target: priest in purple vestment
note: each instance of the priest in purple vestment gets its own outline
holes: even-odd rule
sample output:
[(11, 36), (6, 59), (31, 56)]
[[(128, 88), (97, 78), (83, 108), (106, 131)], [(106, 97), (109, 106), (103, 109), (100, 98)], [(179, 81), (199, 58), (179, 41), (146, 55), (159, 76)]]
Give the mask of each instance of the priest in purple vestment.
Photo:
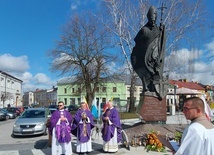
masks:
[(121, 126), (119, 113), (117, 109), (113, 107), (113, 103), (111, 101), (106, 104), (108, 104), (108, 108), (107, 109), (103, 115), (102, 117), (103, 125), (102, 131), (103, 145), (103, 150), (106, 152), (117, 152), (118, 150), (118, 143), (121, 142), (122, 138), (121, 130), (122, 130)]
[(87, 103), (83, 102), (81, 104), (81, 108), (77, 111), (74, 117), (74, 120), (72, 126), (72, 134), (76, 136), (77, 138), (76, 152), (81, 153), (91, 152), (92, 150), (91, 135), (91, 131), (93, 127), (94, 129), (94, 118), (91, 112), (87, 107)]
[(72, 117), (70, 113), (66, 110), (64, 108), (64, 103), (61, 101), (59, 101), (58, 104), (58, 110), (55, 111), (52, 115), (50, 119), (50, 124), (49, 131), (52, 136), (52, 155), (62, 155), (60, 154), (70, 155), (72, 154), (71, 139), (71, 127)]

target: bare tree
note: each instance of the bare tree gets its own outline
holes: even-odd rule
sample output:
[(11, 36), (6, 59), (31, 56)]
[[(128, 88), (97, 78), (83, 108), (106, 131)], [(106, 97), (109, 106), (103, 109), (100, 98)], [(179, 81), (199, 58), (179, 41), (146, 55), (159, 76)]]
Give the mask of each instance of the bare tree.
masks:
[(51, 71), (56, 72), (60, 75), (76, 76), (75, 84), (80, 85), (80, 90), (78, 91), (86, 90), (86, 99), (90, 107), (94, 98), (96, 89), (100, 84), (100, 78), (109, 76), (110, 72), (109, 73), (110, 68), (109, 67), (113, 60), (115, 60), (115, 56), (110, 52), (111, 44), (111, 39), (108, 32), (105, 27), (101, 26), (96, 19), (91, 16), (90, 11), (81, 15), (77, 15), (73, 16), (63, 28), (63, 32), (61, 38), (57, 43), (56, 48), (50, 51), (49, 55), (53, 60), (51, 67)]
[[(135, 82), (136, 76), (130, 64), (130, 55), (134, 46), (134, 38), (140, 29), (147, 21), (146, 15), (149, 7), (154, 4), (157, 8), (161, 8), (162, 3), (168, 8), (161, 13), (159, 10), (159, 21), (166, 25), (167, 39), (166, 54), (170, 54), (171, 52), (176, 50), (184, 42), (188, 41), (188, 46), (193, 45), (196, 41), (197, 36), (198, 32), (202, 29), (206, 14), (204, 4), (204, 0), (189, 1), (183, 0), (170, 1), (144, 0), (132, 1), (134, 0), (104, 0), (104, 5), (102, 9), (103, 16), (98, 18), (101, 20), (102, 24), (109, 28), (115, 37), (115, 42), (121, 49), (121, 51), (125, 58), (125, 63), (128, 67), (131, 74), (132, 78), (130, 93), (130, 107), (129, 112), (133, 111), (134, 103), (134, 96)], [(173, 70), (177, 70), (176, 66), (173, 67), (168, 65), (170, 62), (164, 62), (165, 66), (167, 66), (167, 74)], [(190, 71), (194, 71), (192, 66)], [(195, 35), (195, 39), (191, 38)], [(169, 60), (171, 61), (177, 61), (176, 60)], [(188, 65), (188, 59), (186, 65)]]
[(136, 8), (138, 7), (133, 1), (113, 0), (107, 1), (109, 0), (107, 0), (105, 4), (103, 5), (107, 6), (105, 12), (103, 8), (102, 13), (103, 11), (105, 15), (111, 15), (106, 17), (103, 21), (103, 18), (100, 18), (102, 22), (102, 24), (110, 29), (114, 36), (117, 36), (113, 39), (115, 39), (115, 43), (120, 47), (123, 54), (125, 58), (125, 68), (128, 69), (131, 75), (130, 100), (129, 112), (134, 112), (135, 100), (134, 94), (135, 88), (135, 82), (137, 77), (133, 69), (132, 68), (130, 61), (130, 56), (133, 46), (133, 33), (136, 33), (136, 29), (137, 31), (141, 22), (140, 20), (136, 21), (135, 18), (136, 17), (138, 13)]

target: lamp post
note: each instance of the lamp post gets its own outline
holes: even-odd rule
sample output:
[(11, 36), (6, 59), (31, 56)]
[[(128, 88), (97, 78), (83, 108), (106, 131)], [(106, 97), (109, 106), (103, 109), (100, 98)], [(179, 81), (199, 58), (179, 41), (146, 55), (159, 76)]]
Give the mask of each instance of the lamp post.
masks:
[(174, 84), (174, 104), (176, 107), (176, 88), (177, 90), (176, 84)]
[(170, 113), (171, 115), (175, 115), (176, 107), (176, 92), (177, 86), (178, 85), (174, 84), (174, 99), (171, 105)]

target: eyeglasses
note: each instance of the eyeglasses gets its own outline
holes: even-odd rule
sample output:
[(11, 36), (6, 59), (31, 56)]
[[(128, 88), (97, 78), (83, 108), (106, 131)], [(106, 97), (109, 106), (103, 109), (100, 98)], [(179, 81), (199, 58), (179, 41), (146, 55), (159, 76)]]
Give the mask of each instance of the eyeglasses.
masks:
[(185, 107), (183, 107), (183, 112), (190, 111), (188, 110), (194, 109), (198, 109), (195, 107), (191, 108)]
[(58, 105), (58, 107), (64, 106), (62, 105)]

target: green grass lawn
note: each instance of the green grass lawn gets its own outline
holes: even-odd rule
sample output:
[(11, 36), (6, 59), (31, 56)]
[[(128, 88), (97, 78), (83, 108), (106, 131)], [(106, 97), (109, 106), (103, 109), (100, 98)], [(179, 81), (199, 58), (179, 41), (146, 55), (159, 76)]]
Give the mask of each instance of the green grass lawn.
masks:
[(139, 117), (136, 113), (122, 112), (120, 114), (120, 119), (128, 119), (139, 118)]

